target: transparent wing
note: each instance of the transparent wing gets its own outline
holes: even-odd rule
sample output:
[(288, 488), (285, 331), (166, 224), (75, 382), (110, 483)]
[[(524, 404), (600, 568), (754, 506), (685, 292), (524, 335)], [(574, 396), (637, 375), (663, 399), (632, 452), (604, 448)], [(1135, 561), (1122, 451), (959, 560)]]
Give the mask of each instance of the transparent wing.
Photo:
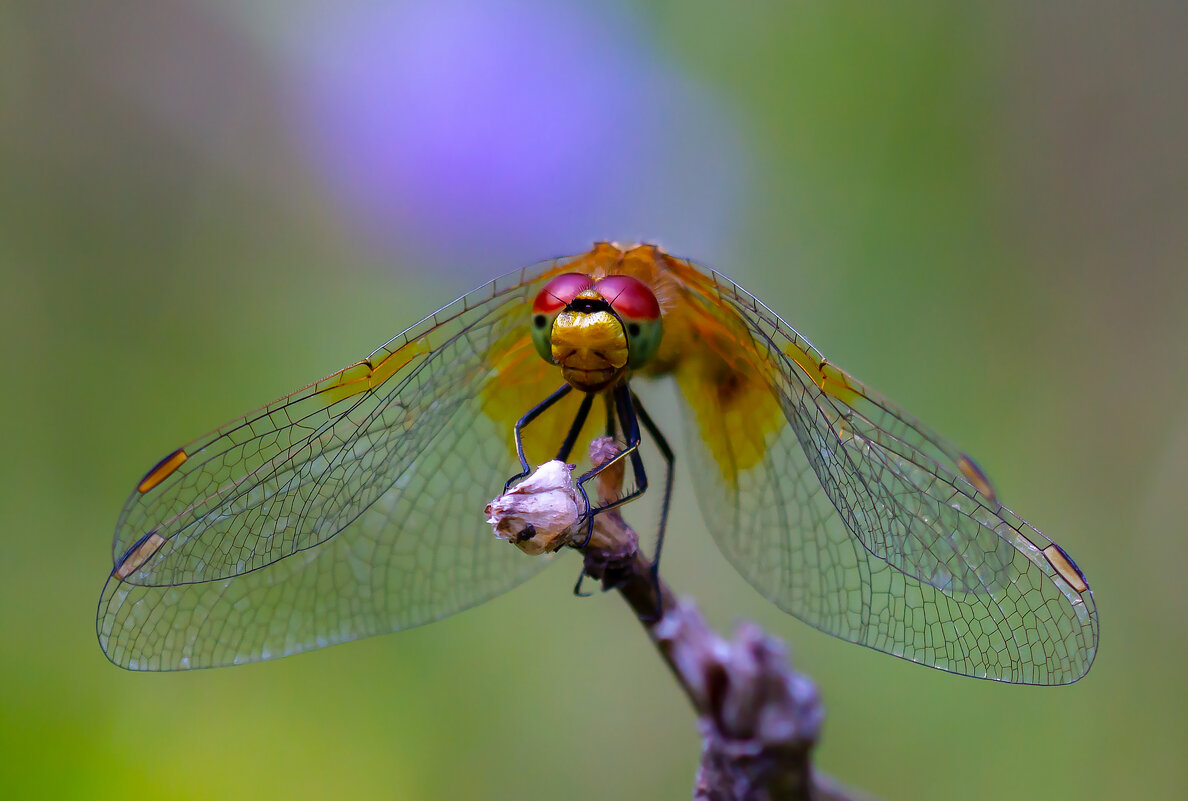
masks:
[[(519, 467), (510, 444), (513, 419), (557, 387), (559, 378), (535, 355), (527, 335), (527, 307), (540, 284), (559, 263), (550, 262), (500, 278), (436, 312), (359, 363), (230, 424), (172, 454), (145, 477), (124, 507), (116, 532), (113, 571), (100, 598), (97, 627), (103, 649), (114, 663), (134, 669), (162, 670), (215, 666), (271, 658), (439, 619), (511, 588), (545, 564), (492, 537), (481, 516), (485, 505)], [(559, 419), (573, 410), (549, 411)]]
[[(968, 457), (881, 397), (830, 364), (777, 315), (725, 277), (682, 261), (674, 264), (696, 303), (719, 322), (716, 341), (677, 375), (686, 407), (686, 441), (700, 505), (713, 535), (728, 559), (761, 593), (783, 609), (835, 636), (950, 672), (1016, 683), (1059, 684), (1075, 681), (1088, 670), (1097, 648), (1098, 621), (1092, 594), (1072, 560), (1040, 532), (997, 502), (988, 481)], [(714, 354), (732, 349), (748, 354), (725, 369)]]

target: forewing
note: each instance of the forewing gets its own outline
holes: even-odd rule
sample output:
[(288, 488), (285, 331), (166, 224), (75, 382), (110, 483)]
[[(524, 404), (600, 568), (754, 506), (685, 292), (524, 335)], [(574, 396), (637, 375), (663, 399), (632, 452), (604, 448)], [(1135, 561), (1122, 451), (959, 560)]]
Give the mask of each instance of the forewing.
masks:
[[(703, 353), (677, 375), (686, 405), (686, 439), (699, 502), (714, 537), (730, 561), (763, 594), (785, 610), (835, 636), (955, 673), (1018, 683), (1059, 684), (1077, 680), (1088, 670), (1097, 649), (1098, 622), (1092, 594), (1071, 561), (1037, 530), (999, 504), (977, 467), (959, 467), (964, 457), (953, 446), (831, 364), (768, 308), (722, 275), (679, 262), (692, 302), (716, 317), (748, 354), (740, 369), (764, 376), (767, 391), (746, 400), (743, 415), (730, 408), (737, 387), (723, 394), (721, 368), (697, 362), (716, 358)], [(733, 442), (741, 442), (742, 456), (732, 453)]]
[(125, 506), (116, 534), (115, 567), (100, 600), (97, 625), (102, 646), (113, 662), (130, 668), (157, 670), (214, 666), (271, 658), (431, 621), (472, 605), (512, 587), (545, 564), (494, 538), (482, 520), (483, 507), (519, 467), (510, 444), (513, 419), (555, 388), (560, 379), (540, 358), (528, 361), (527, 303), (556, 264), (551, 262), (497, 280), (438, 311), (360, 363), (231, 424), (183, 449), (188, 457), (145, 492), (136, 491)]

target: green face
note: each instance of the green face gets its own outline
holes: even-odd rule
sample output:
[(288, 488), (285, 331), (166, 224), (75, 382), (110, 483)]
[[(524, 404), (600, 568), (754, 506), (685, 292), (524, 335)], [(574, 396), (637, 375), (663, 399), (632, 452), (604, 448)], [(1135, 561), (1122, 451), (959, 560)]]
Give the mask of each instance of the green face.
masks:
[[(561, 314), (577, 314), (579, 319), (575, 322), (568, 317), (564, 321), (568, 330), (589, 332), (595, 339), (609, 337), (606, 326), (613, 325), (615, 329), (612, 339), (626, 340), (629, 366), (634, 369), (644, 366), (654, 358), (659, 347), (662, 331), (660, 308), (652, 290), (639, 279), (625, 275), (609, 275), (595, 282), (587, 274), (568, 273), (553, 277), (542, 289), (534, 301), (530, 329), (535, 347), (542, 358), (552, 363), (555, 325)], [(590, 320), (588, 325), (580, 324), (582, 315), (599, 311), (606, 312), (600, 321)], [(585, 301), (587, 305), (584, 309), (580, 301)]]
[(627, 336), (629, 355), (629, 364), (633, 369), (637, 369), (649, 363), (655, 356), (660, 344), (663, 330), (661, 319), (636, 319), (620, 316)]
[(532, 317), (530, 324), (531, 333), (534, 345), (541, 357), (552, 364), (553, 361), (551, 351), (551, 333), (553, 324), (557, 317), (556, 313), (551, 314), (536, 312)]

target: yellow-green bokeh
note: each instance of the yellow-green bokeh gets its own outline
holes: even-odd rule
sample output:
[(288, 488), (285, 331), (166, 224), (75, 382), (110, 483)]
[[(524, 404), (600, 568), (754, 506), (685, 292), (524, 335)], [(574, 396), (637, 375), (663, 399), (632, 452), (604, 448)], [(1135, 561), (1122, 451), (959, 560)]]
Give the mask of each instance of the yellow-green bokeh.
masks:
[[(361, 219), (312, 156), (294, 109), (293, 54), (303, 54), (284, 3), (247, 13), (230, 3), (105, 0), (82, 8), (26, 3), (0, 12), (0, 353), (8, 380), (0, 401), (0, 785), (6, 798), (688, 798), (698, 758), (693, 715), (618, 598), (570, 595), (578, 564), (573, 558), (515, 591), (443, 623), (277, 662), (189, 674), (128, 674), (108, 664), (94, 639), (94, 603), (110, 566), (110, 533), (125, 494), (162, 454), (223, 421), (353, 361), (484, 278), (558, 252), (583, 250), (587, 240), (558, 242), (558, 232), (588, 231), (588, 238), (656, 237), (669, 249), (710, 263), (754, 291), (834, 360), (973, 452), (1007, 504), (1029, 518), (1077, 558), (1096, 591), (1102, 648), (1090, 676), (1072, 688), (1015, 688), (940, 674), (826, 638), (770, 607), (734, 574), (695, 516), (691, 488), (681, 480), (664, 572), (716, 625), (748, 617), (789, 642), (796, 665), (818, 681), (828, 708), (818, 764), (841, 780), (886, 798), (1174, 798), (1187, 781), (1184, 469), (1188, 467), (1188, 116), (1182, 98), (1184, 12), (1136, 9), (1088, 12), (1079, 3), (910, 5), (663, 2), (577, 5), (548, 23), (562, 29), (608, 18), (639, 58), (625, 77), (683, 93), (661, 135), (632, 128), (638, 109), (607, 107), (593, 155), (608, 136), (634, 161), (596, 165), (607, 177), (585, 198), (533, 195), (532, 181), (567, 187), (542, 153), (540, 170), (498, 178), (475, 197), (435, 197), (441, 229), (425, 229), (417, 195), (378, 221)], [(454, 2), (444, 26), (529, 25), (544, 5)], [(616, 206), (618, 196), (646, 191), (648, 203)], [(620, 67), (589, 62), (593, 82)], [(436, 73), (392, 79), (422, 81), (431, 95)]]

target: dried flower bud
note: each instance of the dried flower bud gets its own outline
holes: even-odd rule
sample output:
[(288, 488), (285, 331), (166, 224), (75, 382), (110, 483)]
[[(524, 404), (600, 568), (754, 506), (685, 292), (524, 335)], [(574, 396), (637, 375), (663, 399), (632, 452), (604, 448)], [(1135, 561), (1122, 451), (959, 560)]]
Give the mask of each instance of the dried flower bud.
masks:
[(496, 537), (510, 541), (527, 554), (536, 555), (554, 551), (569, 543), (570, 529), (579, 518), (583, 505), (572, 478), (573, 466), (556, 460), (543, 463), (528, 477), (488, 504), (485, 510), (488, 522), (493, 528)]

